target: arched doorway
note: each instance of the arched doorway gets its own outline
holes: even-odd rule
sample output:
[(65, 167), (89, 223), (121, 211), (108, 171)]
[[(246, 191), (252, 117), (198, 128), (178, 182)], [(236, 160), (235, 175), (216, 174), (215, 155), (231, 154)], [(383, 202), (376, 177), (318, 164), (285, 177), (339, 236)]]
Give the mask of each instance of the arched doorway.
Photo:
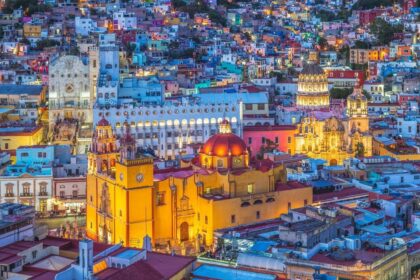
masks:
[(336, 159), (331, 159), (330, 162), (330, 166), (336, 166), (338, 163)]
[(185, 241), (189, 240), (189, 226), (187, 222), (183, 222), (182, 224), (181, 222), (180, 229), (180, 239), (181, 241)]

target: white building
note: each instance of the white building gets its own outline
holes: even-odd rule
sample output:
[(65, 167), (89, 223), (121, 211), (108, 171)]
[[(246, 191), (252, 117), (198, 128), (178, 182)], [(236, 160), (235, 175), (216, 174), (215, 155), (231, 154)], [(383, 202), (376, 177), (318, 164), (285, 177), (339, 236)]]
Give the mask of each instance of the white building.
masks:
[(113, 13), (113, 29), (116, 30), (130, 30), (137, 29), (137, 18), (134, 13), (130, 13), (123, 9), (123, 10), (118, 11)]
[(49, 70), (49, 118), (50, 128), (54, 125), (57, 120), (72, 119), (78, 120), (82, 123), (92, 123), (92, 110), (91, 112), (93, 97), (90, 93), (89, 82), (89, 66), (83, 62), (81, 58), (76, 56), (67, 55), (50, 60)]
[(420, 117), (411, 116), (407, 116), (405, 117), (398, 117), (397, 120), (397, 133), (403, 137), (410, 138), (414, 138), (419, 135), (419, 130), (418, 132)]
[(148, 149), (152, 149), (157, 156), (167, 159), (173, 159), (185, 150), (186, 145), (204, 143), (207, 139), (218, 131), (218, 124), (224, 119), (228, 119), (231, 123), (233, 132), (240, 135), (241, 133), (241, 123), (242, 119), (240, 110), (241, 104), (216, 102), (212, 103), (189, 103), (185, 102), (175, 102), (167, 103), (156, 106), (135, 106), (132, 104), (126, 104), (108, 107), (97, 105), (94, 109), (94, 121), (95, 125), (103, 116), (107, 119), (113, 127), (117, 135), (124, 133), (124, 123), (130, 124), (131, 129), (131, 133), (137, 141), (138, 146)]
[(79, 16), (75, 18), (75, 31), (77, 35), (86, 36), (88, 36), (90, 32), (92, 32), (96, 30), (97, 28), (97, 23), (91, 19), (89, 18), (79, 17)]

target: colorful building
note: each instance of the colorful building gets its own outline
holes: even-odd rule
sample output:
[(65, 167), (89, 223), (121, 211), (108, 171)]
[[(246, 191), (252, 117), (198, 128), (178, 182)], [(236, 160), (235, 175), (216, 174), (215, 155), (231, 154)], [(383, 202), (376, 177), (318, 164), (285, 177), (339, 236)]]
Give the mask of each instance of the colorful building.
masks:
[(291, 154), (295, 154), (294, 145), (294, 136), (296, 132), (296, 126), (292, 125), (277, 125), (275, 126), (245, 126), (243, 129), (243, 138), (249, 149), (252, 157), (253, 157), (260, 153), (262, 148), (266, 147), (269, 148), (273, 148), (273, 144), (277, 150)]
[(372, 156), (372, 137), (369, 132), (369, 125), (367, 99), (362, 93), (360, 85), (354, 91), (347, 99), (347, 109), (345, 118), (341, 118), (333, 116), (323, 119), (312, 116), (303, 118), (297, 126), (297, 133), (295, 136), (295, 153), (308, 155), (309, 157), (325, 159), (331, 165), (342, 164), (345, 159), (355, 156)]
[(86, 231), (89, 238), (108, 243), (123, 242), (125, 246), (142, 246), (142, 238), (148, 234), (156, 246), (160, 245), (173, 247), (182, 244), (186, 247), (196, 248), (200, 244), (206, 246), (213, 244), (213, 232), (218, 229), (275, 218), (293, 208), (312, 203), (312, 188), (299, 183), (287, 184), (285, 180), (286, 176), (284, 167), (269, 160), (251, 163), (246, 145), (243, 140), (231, 132), (230, 124), (224, 120), (220, 125), (220, 133), (210, 137), (200, 150), (199, 155), (190, 162), (184, 162), (181, 168), (160, 170), (154, 167), (152, 158), (142, 155), (138, 156), (135, 141), (131, 136), (129, 126), (125, 125), (126, 131), (117, 147), (116, 138), (108, 121), (102, 119), (97, 125), (88, 159), (87, 200), (87, 222)]

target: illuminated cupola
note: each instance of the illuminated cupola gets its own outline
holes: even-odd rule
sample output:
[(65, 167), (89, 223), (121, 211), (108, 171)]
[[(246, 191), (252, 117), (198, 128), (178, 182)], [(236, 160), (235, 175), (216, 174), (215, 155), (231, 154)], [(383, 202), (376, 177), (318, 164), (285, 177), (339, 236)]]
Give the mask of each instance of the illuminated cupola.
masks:
[(309, 60), (309, 62), (304, 65), (303, 69), (299, 75), (298, 80), (298, 87), (297, 98), (296, 103), (299, 108), (314, 109), (318, 109), (329, 108), (330, 98), (328, 88), (328, 80), (327, 73), (319, 66), (315, 60)]
[(229, 169), (244, 168), (248, 167), (249, 161), (249, 155), (244, 141), (238, 136), (232, 133), (230, 124), (226, 119), (219, 124), (219, 133), (209, 138), (200, 150), (199, 154), (200, 164), (203, 167), (211, 169)]
[(355, 86), (353, 93), (347, 97), (347, 112), (346, 110), (347, 117), (351, 118), (358, 117), (367, 117), (368, 113), (368, 102), (366, 96), (363, 94), (361, 86), (357, 83)]

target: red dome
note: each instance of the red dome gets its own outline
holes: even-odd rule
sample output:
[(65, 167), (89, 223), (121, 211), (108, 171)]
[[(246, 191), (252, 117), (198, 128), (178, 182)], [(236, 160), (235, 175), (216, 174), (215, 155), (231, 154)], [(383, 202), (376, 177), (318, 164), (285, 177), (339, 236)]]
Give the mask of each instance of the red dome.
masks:
[(231, 156), (238, 156), (243, 155), (247, 152), (246, 146), (244, 142), (241, 138), (236, 135), (232, 133), (225, 133), (223, 134), (217, 134), (209, 138), (204, 145), (201, 152), (207, 155), (212, 156), (224, 157), (229, 156), (229, 151)]
[(108, 126), (110, 125), (108, 121), (103, 117), (102, 118), (97, 124), (97, 126)]

